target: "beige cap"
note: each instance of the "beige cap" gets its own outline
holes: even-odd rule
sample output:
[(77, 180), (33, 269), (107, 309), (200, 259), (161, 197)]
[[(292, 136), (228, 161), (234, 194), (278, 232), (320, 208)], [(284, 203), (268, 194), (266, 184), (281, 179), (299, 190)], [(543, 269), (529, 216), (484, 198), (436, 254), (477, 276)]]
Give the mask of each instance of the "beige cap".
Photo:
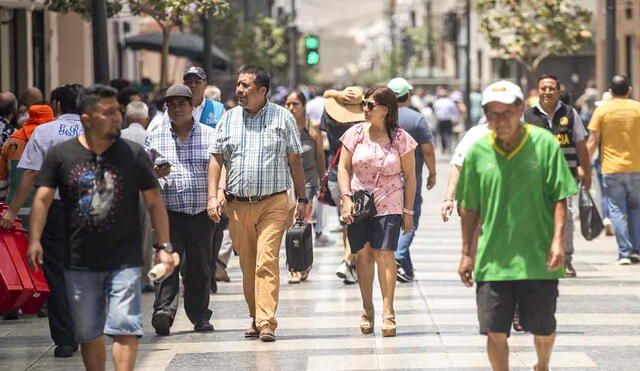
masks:
[(361, 106), (361, 102), (363, 101), (363, 91), (357, 87), (348, 87), (343, 90), (345, 92), (351, 92), (356, 96), (344, 105), (333, 98), (328, 98), (324, 100), (324, 108), (328, 115), (337, 122), (344, 123), (359, 122), (364, 121), (364, 113)]

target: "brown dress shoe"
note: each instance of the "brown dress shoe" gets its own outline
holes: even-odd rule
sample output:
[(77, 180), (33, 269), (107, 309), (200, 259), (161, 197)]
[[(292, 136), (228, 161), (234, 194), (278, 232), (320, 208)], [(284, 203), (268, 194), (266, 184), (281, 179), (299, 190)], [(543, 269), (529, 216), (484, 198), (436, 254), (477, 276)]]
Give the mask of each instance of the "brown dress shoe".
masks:
[(273, 342), (276, 340), (275, 333), (271, 326), (267, 325), (261, 328), (259, 338), (262, 342)]
[(255, 322), (252, 322), (251, 327), (244, 332), (245, 339), (246, 338), (257, 338), (260, 334), (260, 332), (256, 326)]

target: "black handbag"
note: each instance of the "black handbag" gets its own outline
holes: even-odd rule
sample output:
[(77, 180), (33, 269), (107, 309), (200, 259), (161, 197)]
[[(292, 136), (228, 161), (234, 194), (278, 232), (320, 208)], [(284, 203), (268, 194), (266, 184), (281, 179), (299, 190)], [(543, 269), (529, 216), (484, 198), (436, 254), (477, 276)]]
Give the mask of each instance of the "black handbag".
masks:
[(369, 192), (365, 190), (358, 190), (353, 193), (352, 198), (353, 205), (352, 214), (354, 224), (360, 222), (369, 218), (376, 215), (377, 211), (376, 207), (373, 193)]
[(584, 238), (589, 241), (594, 239), (601, 233), (604, 228), (602, 220), (589, 191), (583, 188), (581, 188), (579, 195), (579, 212), (581, 228), (581, 232)]

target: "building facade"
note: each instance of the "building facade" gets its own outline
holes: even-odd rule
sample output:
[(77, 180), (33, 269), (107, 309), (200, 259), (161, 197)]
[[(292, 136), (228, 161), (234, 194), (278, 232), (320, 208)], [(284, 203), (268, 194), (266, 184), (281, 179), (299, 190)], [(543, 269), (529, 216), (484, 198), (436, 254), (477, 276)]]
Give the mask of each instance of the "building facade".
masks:
[[(632, 92), (634, 99), (640, 99), (640, 0), (617, 0), (616, 5), (616, 67), (615, 72), (626, 75), (630, 80), (633, 87), (635, 87)], [(606, 0), (598, 0), (597, 14), (596, 62), (597, 68), (596, 79), (599, 90), (603, 91), (607, 89), (609, 82), (605, 80), (606, 57), (608, 53), (613, 52), (606, 48)]]
[[(0, 0), (0, 91), (12, 91), (18, 95), (28, 87), (35, 86), (45, 92), (45, 96), (57, 86), (68, 83), (93, 84), (93, 57), (91, 24), (75, 13), (57, 13), (44, 10), (44, 0)], [(135, 80), (139, 78), (139, 66), (136, 53), (120, 47), (122, 40), (127, 36), (138, 32), (137, 18), (127, 14), (126, 9), (118, 17), (108, 21), (110, 75)]]

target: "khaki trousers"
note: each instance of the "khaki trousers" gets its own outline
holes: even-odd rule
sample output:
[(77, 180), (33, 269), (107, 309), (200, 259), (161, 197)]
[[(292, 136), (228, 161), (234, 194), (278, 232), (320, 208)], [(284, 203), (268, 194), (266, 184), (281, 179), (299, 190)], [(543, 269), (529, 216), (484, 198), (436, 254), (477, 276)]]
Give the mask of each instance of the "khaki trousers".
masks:
[(255, 321), (258, 329), (270, 324), (274, 329), (278, 326), (275, 317), (279, 295), (279, 251), (283, 235), (290, 223), (287, 194), (280, 194), (256, 203), (236, 201), (227, 203), (226, 210), (229, 220), (230, 233), (234, 246), (238, 252), (240, 265), (243, 273), (243, 291), (249, 310), (250, 315)]

